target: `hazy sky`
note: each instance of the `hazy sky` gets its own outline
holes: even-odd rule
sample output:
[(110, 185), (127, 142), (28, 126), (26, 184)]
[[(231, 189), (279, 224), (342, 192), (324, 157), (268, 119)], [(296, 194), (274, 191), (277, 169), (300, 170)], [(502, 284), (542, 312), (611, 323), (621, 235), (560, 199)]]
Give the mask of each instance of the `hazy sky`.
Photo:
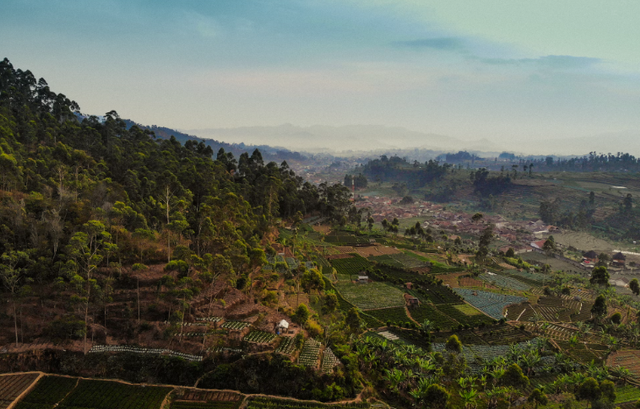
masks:
[(142, 123), (185, 129), (283, 124), (312, 125), (382, 124), (470, 139), (541, 138), (581, 136), (640, 129), (640, 2), (633, 0), (485, 0), (212, 0), (208, 1), (120, 0), (0, 0), (0, 58), (6, 57), (18, 68), (30, 69), (38, 77), (45, 77), (54, 91), (62, 92), (79, 103), (84, 113), (102, 114), (114, 108), (123, 117)]

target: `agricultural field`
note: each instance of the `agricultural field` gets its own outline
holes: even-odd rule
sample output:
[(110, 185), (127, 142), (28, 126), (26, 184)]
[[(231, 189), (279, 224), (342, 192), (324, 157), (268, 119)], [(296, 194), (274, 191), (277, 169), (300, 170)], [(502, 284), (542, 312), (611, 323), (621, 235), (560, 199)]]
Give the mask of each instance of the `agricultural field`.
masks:
[(427, 303), (423, 303), (418, 307), (409, 309), (409, 313), (415, 321), (421, 324), (426, 318), (432, 323), (434, 327), (443, 330), (454, 328), (458, 325), (448, 316), (440, 311), (435, 307)]
[(332, 404), (325, 404), (313, 402), (308, 402), (274, 398), (258, 397), (250, 397), (248, 404), (247, 409), (361, 409), (370, 408), (369, 403)]
[(419, 291), (419, 293), (433, 303), (437, 305), (440, 304), (461, 304), (463, 299), (451, 289), (447, 287), (439, 285), (433, 285)]
[(293, 337), (283, 337), (281, 342), (280, 344), (275, 350), (276, 353), (281, 353), (287, 355), (291, 355), (296, 350), (295, 343)]
[(612, 367), (620, 366), (628, 369), (636, 380), (640, 380), (640, 351), (636, 350), (621, 350), (613, 353), (608, 357), (606, 362), (607, 366)]
[(337, 273), (350, 276), (358, 275), (372, 265), (367, 259), (354, 254), (354, 256), (350, 258), (335, 259), (331, 261), (332, 266), (336, 269)]
[(383, 283), (377, 282), (372, 282), (365, 284), (356, 284), (349, 282), (339, 282), (335, 284), (336, 288), (346, 301), (364, 310), (370, 309), (385, 308), (404, 306), (404, 292), (399, 289)]
[(276, 335), (272, 333), (261, 331), (252, 331), (244, 337), (243, 341), (260, 344), (268, 344), (274, 341), (276, 337)]
[(366, 314), (367, 313), (377, 319), (383, 323), (392, 323), (402, 325), (410, 320), (406, 313), (405, 307), (397, 307), (395, 308), (387, 308), (383, 309), (367, 310)]
[(57, 408), (64, 409), (111, 409), (115, 408), (130, 409), (159, 409), (167, 394), (174, 389), (166, 387), (131, 385), (113, 381), (91, 380), (80, 379), (78, 386), (63, 401)]
[(313, 368), (317, 368), (318, 364), (318, 360), (320, 352), (320, 348), (321, 344), (317, 341), (312, 338), (308, 338), (305, 342), (303, 346), (302, 350), (298, 358), (298, 363), (305, 366)]
[(500, 288), (504, 288), (519, 291), (525, 291), (529, 289), (531, 285), (526, 284), (513, 278), (504, 276), (494, 273), (482, 273), (479, 277), (483, 280), (495, 286)]
[(517, 296), (499, 294), (488, 292), (458, 288), (453, 290), (463, 297), (467, 302), (491, 317), (497, 320), (504, 318), (503, 312), (504, 308), (510, 305), (520, 303), (527, 300), (526, 298)]
[(225, 321), (221, 326), (221, 328), (233, 330), (241, 330), (251, 325), (250, 323), (241, 321)]
[(171, 409), (238, 409), (243, 402), (244, 396), (237, 393), (190, 389), (186, 390), (182, 389), (174, 392), (175, 399), (171, 405)]
[(628, 402), (634, 402), (634, 403), (640, 399), (640, 388), (634, 386), (628, 385), (616, 388), (616, 398), (615, 403), (618, 404)]
[(334, 354), (330, 347), (328, 347), (324, 350), (322, 359), (321, 368), (322, 372), (327, 373), (331, 372), (335, 366), (339, 365), (340, 363), (339, 359)]
[(469, 314), (460, 310), (461, 305), (453, 305), (441, 305), (437, 306), (438, 309), (462, 325), (468, 325), (472, 327), (476, 327), (482, 324), (488, 325), (493, 323), (494, 320), (469, 306), (465, 306), (472, 309), (466, 311), (473, 311), (473, 314)]
[(50, 376), (48, 375), (41, 378), (31, 392), (21, 400), (15, 409), (52, 409), (68, 395), (78, 384), (78, 379), (58, 376)]
[(0, 409), (5, 409), (19, 396), (28, 388), (32, 385), (34, 381), (38, 378), (39, 374), (35, 373), (30, 373), (28, 374), (24, 374), (4, 375), (0, 376)]

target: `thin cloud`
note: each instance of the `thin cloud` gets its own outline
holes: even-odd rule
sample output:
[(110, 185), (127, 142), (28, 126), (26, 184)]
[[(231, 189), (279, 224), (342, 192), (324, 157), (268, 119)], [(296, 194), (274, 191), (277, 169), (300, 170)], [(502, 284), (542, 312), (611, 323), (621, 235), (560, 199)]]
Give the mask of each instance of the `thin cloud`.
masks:
[(393, 45), (400, 47), (406, 47), (416, 49), (434, 49), (446, 51), (465, 51), (466, 49), (464, 42), (460, 38), (452, 37), (439, 37), (437, 38), (431, 38), (414, 40), (394, 42)]
[(600, 58), (580, 57), (565, 55), (548, 55), (537, 58), (513, 59), (501, 59), (497, 58), (485, 59), (478, 59), (484, 63), (494, 65), (512, 65), (535, 66), (558, 69), (574, 69), (587, 68), (603, 62)]

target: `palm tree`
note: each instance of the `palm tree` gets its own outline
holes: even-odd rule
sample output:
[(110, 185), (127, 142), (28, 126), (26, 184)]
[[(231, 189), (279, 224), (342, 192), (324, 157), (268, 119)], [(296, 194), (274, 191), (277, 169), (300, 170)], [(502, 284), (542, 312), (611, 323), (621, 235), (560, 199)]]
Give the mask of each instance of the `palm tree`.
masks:
[(462, 398), (464, 402), (465, 408), (469, 409), (467, 408), (475, 407), (478, 393), (475, 389), (471, 388), (472, 389), (468, 390), (459, 391), (459, 394)]

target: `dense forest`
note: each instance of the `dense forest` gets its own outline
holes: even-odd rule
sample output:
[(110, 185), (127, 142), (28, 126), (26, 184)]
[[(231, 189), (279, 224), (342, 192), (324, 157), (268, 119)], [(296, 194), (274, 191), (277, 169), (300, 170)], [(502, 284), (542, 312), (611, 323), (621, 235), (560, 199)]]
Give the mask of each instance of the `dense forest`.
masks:
[(440, 165), (438, 161), (429, 160), (424, 163), (416, 162), (410, 163), (407, 159), (396, 156), (389, 157), (382, 155), (379, 159), (369, 160), (359, 171), (363, 173), (369, 180), (384, 182), (391, 182), (406, 183), (409, 188), (419, 188), (432, 181), (442, 178), (453, 166), (449, 164), (444, 164)]
[(102, 121), (93, 115), (78, 121), (79, 105), (64, 95), (53, 92), (44, 79), (37, 79), (31, 72), (15, 69), (6, 58), (0, 64), (0, 164), (2, 171), (0, 190), (0, 248), (4, 288), (13, 300), (13, 319), (20, 299), (31, 291), (31, 284), (55, 284), (54, 288), (68, 295), (76, 308), (51, 322), (51, 333), (75, 331), (86, 336), (86, 324), (92, 310), (108, 301), (112, 277), (96, 273), (102, 269), (169, 261), (167, 270), (180, 273), (175, 279), (188, 276), (186, 282), (174, 285), (195, 294), (216, 272), (225, 271), (234, 283), (253, 268), (262, 265), (274, 251), (265, 237), (281, 219), (316, 212), (330, 220), (343, 221), (350, 205), (348, 188), (340, 185), (312, 185), (295, 174), (285, 163), (264, 162), (260, 152), (244, 153), (237, 158), (220, 148), (213, 160), (214, 151), (202, 142), (187, 141), (182, 146), (175, 138), (157, 139), (152, 132), (135, 126), (128, 128), (115, 111), (108, 112)]

